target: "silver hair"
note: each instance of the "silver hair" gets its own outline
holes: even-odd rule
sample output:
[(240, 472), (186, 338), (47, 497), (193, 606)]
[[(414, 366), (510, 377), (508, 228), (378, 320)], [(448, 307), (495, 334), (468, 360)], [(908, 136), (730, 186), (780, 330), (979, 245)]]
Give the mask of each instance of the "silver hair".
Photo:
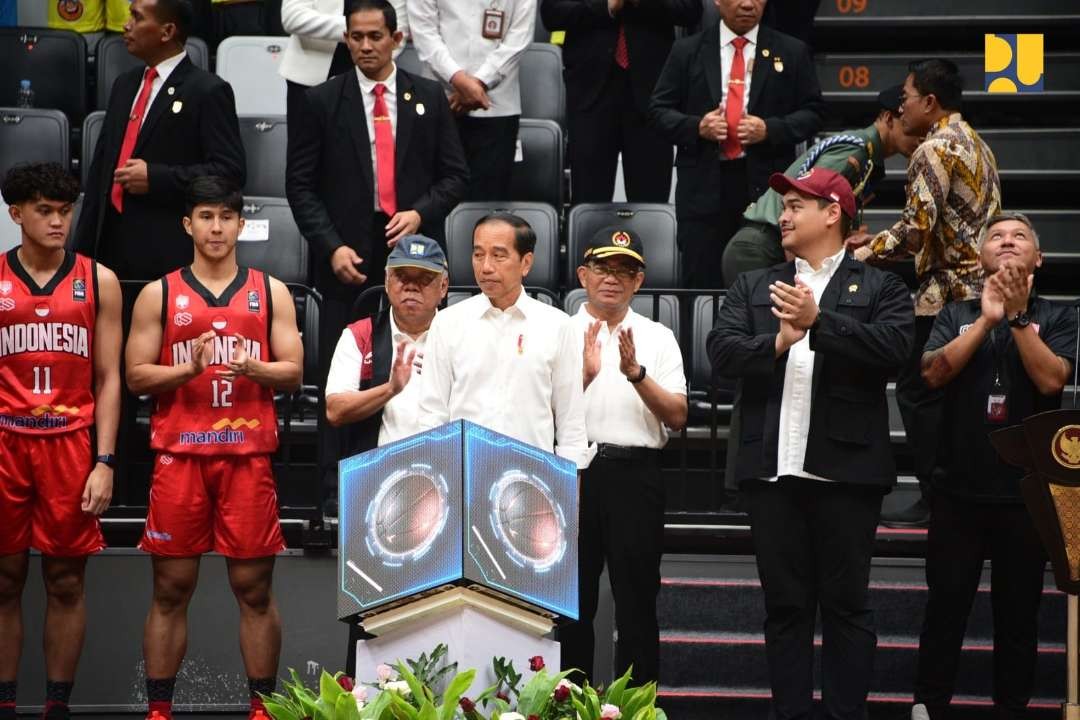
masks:
[(1016, 221), (1025, 225), (1030, 232), (1031, 237), (1037, 250), (1041, 250), (1039, 238), (1037, 233), (1030, 218), (1023, 213), (1014, 211), (1002, 211), (991, 217), (984, 227), (980, 234), (978, 242), (978, 247), (980, 251), (989, 234), (990, 229), (997, 224), (1006, 221)]

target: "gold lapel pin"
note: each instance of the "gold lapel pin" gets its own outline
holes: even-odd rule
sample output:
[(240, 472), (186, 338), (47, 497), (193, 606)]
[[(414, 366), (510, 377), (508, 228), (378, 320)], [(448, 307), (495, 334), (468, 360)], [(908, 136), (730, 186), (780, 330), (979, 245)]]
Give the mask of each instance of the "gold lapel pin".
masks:
[(770, 57), (770, 49), (766, 48), (762, 50), (762, 56), (766, 58)]
[(171, 96), (175, 94), (175, 88), (170, 86), (167, 90), (167, 94)]
[(179, 114), (183, 106), (182, 101), (176, 100), (172, 105), (172, 110), (173, 114)]
[(774, 70), (779, 73), (784, 71), (784, 65), (782, 59), (779, 57), (774, 57)]
[(859, 286), (856, 284), (850, 284), (848, 288), (848, 293), (853, 293), (857, 292)]
[(412, 97), (411, 93), (407, 91), (403, 94), (403, 98), (406, 102), (411, 101)]

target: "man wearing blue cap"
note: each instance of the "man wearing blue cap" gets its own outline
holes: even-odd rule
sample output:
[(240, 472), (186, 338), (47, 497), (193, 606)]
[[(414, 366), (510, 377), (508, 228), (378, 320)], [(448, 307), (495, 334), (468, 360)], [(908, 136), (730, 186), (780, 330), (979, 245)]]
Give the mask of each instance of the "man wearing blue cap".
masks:
[[(343, 455), (348, 456), (419, 433), (419, 379), (413, 377), (420, 372), (429, 327), (448, 288), (447, 259), (438, 243), (423, 235), (409, 235), (400, 240), (389, 254), (386, 265), (386, 291), (391, 308), (352, 323), (343, 332), (334, 352), (325, 388), (327, 421), (335, 427), (348, 426)], [(350, 676), (354, 674), (356, 640), (360, 639), (358, 626), (350, 625), (346, 669)]]

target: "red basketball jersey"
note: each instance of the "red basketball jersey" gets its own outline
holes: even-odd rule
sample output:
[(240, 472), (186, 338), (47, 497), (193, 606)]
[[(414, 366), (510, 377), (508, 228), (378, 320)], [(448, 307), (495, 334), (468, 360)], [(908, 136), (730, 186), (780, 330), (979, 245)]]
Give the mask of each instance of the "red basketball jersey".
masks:
[(88, 427), (94, 423), (93, 367), (91, 356), (97, 307), (96, 267), (93, 260), (69, 251), (53, 278), (43, 287), (38, 287), (18, 259), (16, 247), (0, 257), (0, 429), (27, 434), (58, 434)]
[(158, 451), (188, 455), (238, 455), (272, 453), (278, 446), (278, 430), (272, 391), (241, 375), (231, 380), (217, 374), (231, 359), (239, 335), (245, 338), (251, 359), (270, 361), (270, 330), (272, 311), (269, 277), (257, 270), (241, 267), (235, 279), (219, 297), (215, 297), (194, 276), (188, 266), (163, 277), (163, 338), (160, 364), (181, 365), (190, 361), (194, 340), (212, 328), (217, 334), (210, 363), (201, 375), (172, 391), (158, 396), (151, 420), (151, 447)]

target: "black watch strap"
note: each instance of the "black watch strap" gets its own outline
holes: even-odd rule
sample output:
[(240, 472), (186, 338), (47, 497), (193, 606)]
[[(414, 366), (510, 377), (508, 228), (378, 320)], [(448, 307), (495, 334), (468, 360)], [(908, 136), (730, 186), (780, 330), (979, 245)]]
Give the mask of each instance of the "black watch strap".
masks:
[(632, 379), (628, 377), (628, 381), (633, 384), (636, 384), (641, 382), (645, 379), (646, 375), (646, 368), (644, 365), (640, 365), (640, 371), (637, 377)]
[(1020, 328), (1027, 327), (1031, 321), (1030, 317), (1026, 311), (1021, 311), (1009, 319), (1009, 326), (1015, 328)]
[(115, 469), (117, 465), (117, 456), (114, 454), (101, 454), (96, 456), (95, 461), (97, 463), (103, 464), (113, 469)]

